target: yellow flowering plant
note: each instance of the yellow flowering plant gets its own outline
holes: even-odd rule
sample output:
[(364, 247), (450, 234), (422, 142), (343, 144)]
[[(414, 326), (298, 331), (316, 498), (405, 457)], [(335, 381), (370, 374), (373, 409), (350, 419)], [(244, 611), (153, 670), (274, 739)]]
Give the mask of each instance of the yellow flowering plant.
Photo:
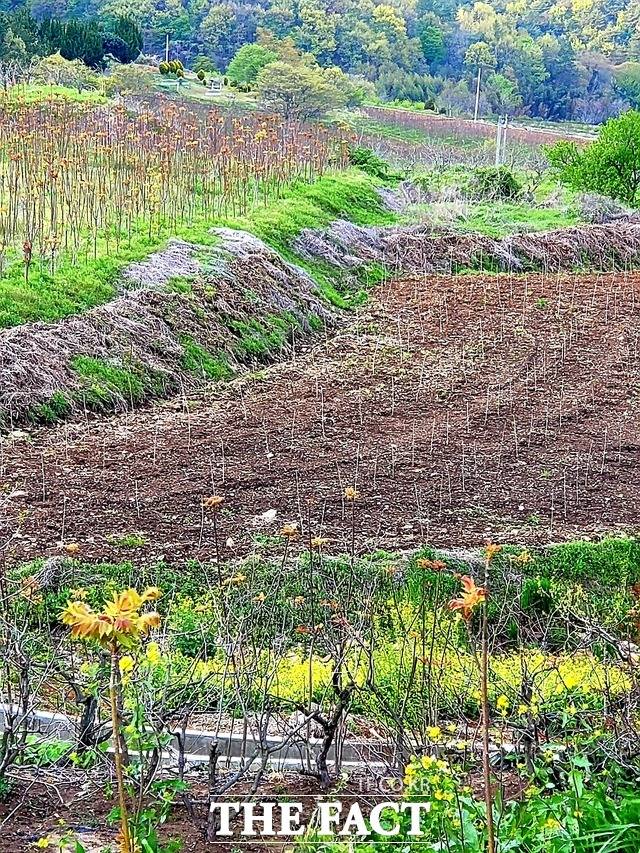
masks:
[(142, 608), (148, 603), (158, 600), (163, 593), (156, 587), (150, 587), (140, 594), (133, 587), (120, 592), (115, 592), (100, 611), (94, 609), (83, 600), (70, 600), (61, 615), (61, 622), (70, 627), (72, 639), (97, 642), (110, 653), (110, 675), (109, 692), (115, 764), (119, 803), (120, 831), (119, 839), (121, 853), (137, 853), (136, 840), (132, 831), (127, 804), (124, 756), (126, 752), (120, 718), (120, 709), (122, 705), (121, 687), (123, 675), (128, 675), (134, 669), (134, 658), (130, 655), (122, 655), (123, 651), (134, 651), (153, 628), (159, 627), (162, 619), (156, 611), (143, 612)]

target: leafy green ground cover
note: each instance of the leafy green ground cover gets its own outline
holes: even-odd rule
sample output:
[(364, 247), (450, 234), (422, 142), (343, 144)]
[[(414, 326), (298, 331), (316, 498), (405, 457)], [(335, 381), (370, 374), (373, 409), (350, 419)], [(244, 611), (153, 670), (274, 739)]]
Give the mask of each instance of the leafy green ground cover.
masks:
[[(365, 662), (354, 642), (351, 673), (360, 687), (354, 697), (354, 709), (389, 727), (400, 713), (408, 726), (421, 728), (437, 706), (437, 716), (477, 715), (479, 698), (474, 686), (473, 649), (463, 621), (452, 619), (447, 603), (457, 595), (460, 575), (482, 573), (482, 553), (462, 555), (423, 549), (409, 557), (381, 551), (356, 559), (348, 555), (311, 554), (304, 548), (289, 550), (286, 537), (256, 537), (254, 554), (241, 561), (216, 566), (192, 561), (183, 566), (164, 561), (149, 565), (139, 553), (147, 541), (134, 531), (117, 539), (119, 553), (131, 559), (115, 563), (69, 563), (68, 576), (73, 579), (22, 605), (22, 615), (35, 630), (56, 630), (57, 614), (75, 589), (81, 588), (88, 603), (99, 608), (118, 589), (142, 584), (161, 588), (165, 594), (157, 607), (167, 622), (166, 651), (180, 667), (217, 646), (217, 638), (232, 624), (250, 625), (254, 642), (267, 649), (277, 636), (287, 636), (287, 655), (277, 663), (278, 682), (271, 699), (284, 709), (310, 695), (319, 703), (331, 688), (331, 666), (325, 658), (347, 628), (330, 615), (338, 612), (355, 633), (363, 631), (375, 639), (375, 654)], [(582, 733), (613, 695), (618, 703), (632, 685), (611, 644), (611, 637), (632, 638), (636, 629), (629, 615), (636, 603), (635, 586), (640, 580), (640, 542), (633, 538), (607, 538), (596, 542), (580, 541), (540, 549), (504, 548), (492, 564), (488, 615), (493, 641), (491, 701), (505, 695), (514, 722), (524, 715), (517, 710), (535, 704), (551, 729), (562, 725), (562, 711), (569, 703), (582, 710), (576, 734)], [(40, 573), (42, 560), (12, 569), (12, 582), (23, 584)], [(197, 690), (197, 707), (207, 711), (207, 703), (220, 701), (224, 685), (219, 680), (211, 696)], [(216, 681), (219, 662), (217, 652), (205, 653), (211, 663), (203, 669)], [(321, 618), (324, 636), (310, 646), (308, 629)], [(585, 641), (594, 625), (606, 631), (596, 643)]]
[(70, 102), (89, 104), (107, 104), (108, 98), (96, 89), (79, 89), (63, 85), (53, 84), (19, 83), (11, 87), (0, 96), (3, 105), (9, 105), (13, 102), (21, 101), (23, 103), (36, 103), (54, 98), (62, 98)]
[[(164, 248), (169, 237), (178, 237), (199, 245), (211, 245), (214, 241), (209, 229), (216, 226), (243, 228), (255, 234), (285, 254), (291, 255), (290, 243), (306, 227), (319, 227), (340, 216), (360, 224), (388, 224), (394, 221), (393, 215), (387, 212), (375, 191), (378, 181), (354, 169), (343, 172), (328, 174), (312, 183), (298, 182), (285, 190), (282, 198), (254, 208), (247, 216), (240, 219), (199, 219), (179, 228), (163, 225), (154, 228), (151, 237), (148, 223), (138, 222), (128, 239), (117, 241), (114, 234), (103, 234), (96, 244), (87, 242), (86, 251), (78, 257), (59, 260), (54, 271), (40, 263), (34, 263), (26, 282), (23, 262), (16, 260), (8, 264), (0, 281), (0, 328), (43, 320), (49, 323), (105, 302), (114, 297), (119, 275), (126, 266)], [(336, 300), (346, 305), (345, 299), (336, 294)], [(327, 286), (327, 294), (333, 295)]]

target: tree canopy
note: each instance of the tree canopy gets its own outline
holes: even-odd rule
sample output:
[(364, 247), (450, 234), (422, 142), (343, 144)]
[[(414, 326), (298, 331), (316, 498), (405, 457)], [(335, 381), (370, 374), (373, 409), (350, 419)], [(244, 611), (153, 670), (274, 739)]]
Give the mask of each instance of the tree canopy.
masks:
[(559, 143), (548, 151), (549, 161), (555, 166), (564, 182), (577, 189), (597, 192), (636, 206), (640, 205), (640, 111), (630, 110), (619, 117), (610, 119), (601, 129), (597, 140), (581, 149), (574, 143), (566, 142)]
[[(31, 12), (15, 8), (15, 0), (0, 0), (6, 11), (0, 24), (0, 51), (19, 53), (22, 42), (4, 38), (7, 31), (25, 44), (25, 51), (41, 55), (59, 50), (63, 56), (99, 63), (99, 35), (104, 56), (127, 62), (143, 48), (145, 52), (162, 58), (168, 35), (172, 57), (181, 59), (186, 66), (208, 60), (212, 68), (222, 73), (229, 67), (237, 85), (253, 85), (264, 63), (264, 49), (271, 50), (269, 38), (288, 42), (294, 52), (309, 54), (320, 67), (335, 67), (374, 84), (381, 98), (433, 103), (442, 110), (468, 108), (466, 90), (474, 91), (474, 79), (481, 70), (483, 110), (514, 112), (545, 118), (602, 121), (640, 102), (640, 0), (500, 0), (469, 2), (457, 0), (196, 0), (31, 0)], [(43, 25), (56, 32), (55, 43), (43, 44)], [(291, 61), (279, 52), (281, 62)]]

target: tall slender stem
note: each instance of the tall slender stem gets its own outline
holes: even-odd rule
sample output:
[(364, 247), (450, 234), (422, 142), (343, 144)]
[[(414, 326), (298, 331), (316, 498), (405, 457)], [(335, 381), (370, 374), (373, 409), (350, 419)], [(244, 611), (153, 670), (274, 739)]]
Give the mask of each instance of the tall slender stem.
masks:
[(493, 818), (489, 750), (489, 736), (490, 718), (488, 694), (488, 675), (489, 641), (487, 605), (490, 560), (488, 558), (485, 563), (485, 570), (484, 585), (486, 597), (482, 607), (482, 621), (481, 678), (482, 729), (483, 741), (483, 751), (482, 749), (484, 792), (487, 816), (487, 853), (495, 853), (495, 839)]
[(124, 780), (124, 770), (121, 749), (119, 717), (117, 691), (117, 676), (119, 664), (118, 648), (114, 645), (111, 650), (110, 697), (116, 776), (117, 781), (121, 828), (122, 842), (121, 849), (123, 853), (134, 853), (130, 831)]

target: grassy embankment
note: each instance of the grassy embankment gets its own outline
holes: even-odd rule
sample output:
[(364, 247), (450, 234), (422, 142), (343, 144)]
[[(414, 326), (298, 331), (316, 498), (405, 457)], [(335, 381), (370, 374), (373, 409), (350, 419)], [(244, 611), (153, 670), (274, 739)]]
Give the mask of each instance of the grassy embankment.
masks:
[[(209, 702), (235, 703), (237, 696), (226, 697), (220, 655), (215, 651), (220, 633), (237, 625), (254, 636), (264, 655), (276, 633), (288, 637), (288, 646), (274, 662), (276, 676), (271, 686), (271, 701), (284, 710), (296, 703), (331, 701), (331, 643), (341, 641), (349, 651), (345, 667), (358, 681), (352, 709), (389, 728), (401, 713), (404, 726), (422, 728), (428, 720), (479, 714), (473, 655), (464, 623), (453, 618), (447, 603), (459, 593), (459, 575), (482, 572), (482, 553), (466, 559), (426, 548), (409, 556), (379, 551), (359, 558), (322, 552), (315, 555), (310, 589), (310, 556), (303, 545), (286, 548), (284, 537), (256, 537), (254, 554), (243, 560), (224, 562), (220, 568), (192, 561), (187, 566), (144, 561), (145, 538), (133, 533), (114, 540), (114, 553), (131, 559), (94, 565), (74, 559), (65, 575), (83, 589), (90, 605), (100, 607), (115, 589), (147, 585), (158, 586), (165, 592), (158, 608), (167, 622), (162, 646), (172, 673), (187, 672), (196, 709), (207, 710)], [(504, 548), (492, 565), (488, 618), (492, 639), (490, 700), (505, 695), (517, 726), (518, 704), (533, 706), (556, 735), (585, 732), (612, 699), (631, 691), (631, 682), (611, 640), (628, 637), (633, 626), (627, 615), (635, 602), (633, 587), (640, 579), (640, 542), (631, 538), (610, 538), (597, 542), (579, 541), (542, 549)], [(36, 631), (54, 631), (59, 612), (72, 592), (64, 582), (31, 603), (25, 617)], [(350, 638), (361, 630), (375, 638), (375, 653), (367, 665), (375, 669), (375, 690), (368, 682), (359, 645)], [(25, 584), (40, 571), (42, 560), (12, 570), (11, 579)], [(326, 624), (315, 649), (303, 627), (320, 619)], [(259, 689), (249, 685), (248, 707), (259, 707)], [(348, 628), (330, 617), (335, 600)], [(569, 704), (577, 709), (568, 720), (562, 712)], [(591, 626), (603, 626), (602, 636)], [(227, 600), (221, 610), (220, 596)]]

